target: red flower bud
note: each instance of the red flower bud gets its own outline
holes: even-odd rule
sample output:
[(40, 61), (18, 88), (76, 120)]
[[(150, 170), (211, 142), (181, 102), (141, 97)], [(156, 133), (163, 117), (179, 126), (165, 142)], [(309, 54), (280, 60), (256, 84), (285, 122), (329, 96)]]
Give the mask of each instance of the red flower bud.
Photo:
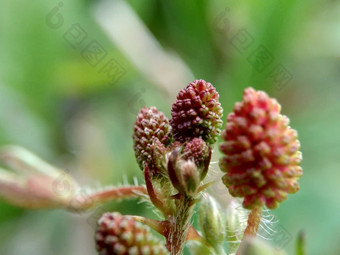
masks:
[(123, 216), (118, 213), (105, 213), (99, 220), (95, 238), (96, 240), (96, 247), (99, 254), (114, 255), (144, 254), (157, 255), (168, 255), (169, 253), (159, 239), (154, 236), (149, 227), (146, 226), (141, 223), (136, 221), (130, 216)]
[(222, 179), (224, 183), (228, 188), (231, 195), (237, 197), (244, 197), (243, 206), (249, 209), (259, 206), (265, 205), (272, 209), (278, 207), (279, 203), (287, 198), (288, 193), (295, 193), (300, 189), (297, 180), (302, 174), (302, 169), (299, 165), (301, 161), (300, 143), (297, 139), (297, 132), (289, 126), (289, 119), (285, 116), (280, 114), (281, 107), (277, 101), (271, 98), (264, 92), (249, 88), (244, 91), (243, 100), (235, 104), (234, 111), (228, 115), (226, 128), (221, 135), (224, 141), (220, 146), (220, 150), (226, 155), (220, 161), (220, 168), (226, 173)]
[(203, 180), (206, 175), (208, 171), (210, 161), (211, 157), (211, 148), (200, 138), (194, 138), (194, 139), (187, 143), (184, 148), (182, 154), (183, 159), (186, 160), (190, 160), (194, 162), (200, 171), (200, 180)]
[(223, 111), (219, 102), (219, 95), (216, 90), (211, 84), (206, 82), (203, 80), (197, 80), (192, 82), (185, 88), (178, 93), (176, 102), (173, 104), (171, 112), (172, 117), (170, 123), (173, 129), (174, 139), (177, 141), (183, 142), (191, 140), (196, 137), (200, 137), (209, 144), (215, 143), (218, 135), (220, 134), (220, 128), (223, 124), (221, 119)]

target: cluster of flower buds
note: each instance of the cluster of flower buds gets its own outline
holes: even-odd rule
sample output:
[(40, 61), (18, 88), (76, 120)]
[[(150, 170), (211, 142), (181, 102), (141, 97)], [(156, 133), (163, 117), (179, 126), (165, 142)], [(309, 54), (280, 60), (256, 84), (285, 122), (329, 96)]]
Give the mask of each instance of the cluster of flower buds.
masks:
[(300, 143), (297, 139), (297, 132), (293, 129), (289, 127), (289, 121), (287, 117), (280, 114), (281, 107), (277, 101), (271, 98), (264, 92), (249, 88), (244, 91), (243, 100), (235, 104), (234, 111), (228, 115), (226, 129), (222, 132), (222, 137), (224, 141), (220, 146), (221, 151), (226, 155), (220, 161), (220, 167), (226, 173), (222, 179), (224, 183), (228, 188), (231, 195), (237, 197), (244, 197), (243, 206), (248, 209), (252, 209), (256, 207), (265, 205), (269, 208), (273, 209), (278, 207), (279, 203), (287, 198), (288, 193), (294, 193), (298, 191), (299, 187), (297, 180), (302, 174), (302, 169), (299, 165), (301, 161)]
[(187, 87), (180, 91), (175, 102), (172, 107), (170, 122), (163, 113), (158, 111), (155, 107), (145, 108), (141, 109), (137, 116), (134, 128), (133, 140), (135, 153), (137, 161), (143, 171), (146, 164), (152, 176), (161, 174), (169, 177), (174, 187), (181, 193), (189, 194), (193, 195), (197, 190), (199, 183), (203, 180), (207, 173), (211, 156), (211, 145), (215, 142), (217, 137), (220, 133), (222, 110), (219, 100), (219, 95), (216, 90), (211, 84), (201, 80), (197, 80), (190, 83)]
[(199, 214), (199, 218), (200, 228), (205, 239), (209, 245), (215, 249), (218, 254), (220, 248), (222, 248), (226, 233), (226, 227), (224, 223), (223, 215), (219, 206), (217, 202), (213, 197), (206, 194), (202, 199), (200, 206)]
[(130, 216), (123, 216), (117, 212), (113, 213), (104, 213), (98, 222), (98, 226), (95, 237), (96, 241), (96, 247), (99, 254), (112, 255), (128, 255), (132, 254), (141, 255), (147, 254), (154, 255), (168, 255), (169, 253), (164, 245), (163, 245), (161, 240), (154, 236), (149, 227), (146, 226), (141, 223), (136, 221)]
[[(261, 220), (262, 205), (274, 210), (291, 193), (299, 191), (298, 179), (302, 174), (300, 144), (297, 138), (297, 132), (289, 126), (289, 119), (280, 113), (281, 107), (277, 101), (269, 97), (266, 93), (249, 88), (245, 89), (242, 101), (235, 104), (234, 111), (228, 115), (226, 128), (222, 133), (221, 151), (224, 155), (219, 162), (220, 168), (224, 173), (222, 180), (233, 197), (243, 197), (243, 211), (236, 213), (236, 208), (232, 203), (224, 216), (215, 200), (207, 195), (203, 196), (199, 217), (201, 236), (189, 222), (193, 214), (193, 206), (198, 200), (198, 194), (209, 185), (201, 185), (208, 172), (213, 146), (221, 132), (222, 120), (222, 108), (219, 102), (219, 94), (211, 84), (202, 80), (195, 80), (180, 91), (172, 107), (170, 120), (154, 107), (141, 109), (134, 124), (133, 145), (137, 163), (144, 173), (145, 186), (111, 188), (92, 192), (83, 198), (76, 194), (82, 189), (68, 173), (50, 165), (25, 149), (11, 145), (0, 150), (0, 159), (17, 173), (0, 169), (0, 197), (15, 205), (32, 209), (62, 208), (73, 211), (85, 210), (97, 204), (116, 199), (128, 198), (134, 196), (148, 197), (155, 207), (165, 216), (163, 221), (150, 220), (142, 217), (124, 216), (118, 213), (105, 213), (99, 220), (95, 238), (97, 251), (102, 255), (158, 255), (181, 254), (185, 240), (200, 241), (200, 245), (193, 243), (191, 250), (198, 254), (216, 255), (225, 254), (223, 244), (226, 240), (237, 245), (242, 236), (242, 246), (229, 245), (229, 251), (241, 255), (274, 254), (283, 255), (257, 239), (250, 239), (250, 236), (255, 236)], [(243, 216), (244, 208), (251, 209), (243, 236), (238, 229), (244, 221)], [(149, 225), (166, 238), (166, 245), (152, 234), (150, 228), (141, 222)]]
[[(172, 107), (170, 120), (161, 112), (154, 107), (146, 108), (142, 108), (138, 114), (134, 126), (133, 141), (135, 154), (137, 162), (144, 173), (146, 186), (151, 202), (167, 217), (175, 215), (178, 204), (174, 199), (177, 201), (192, 201), (189, 206), (188, 202), (185, 206), (191, 207), (195, 202), (200, 189), (201, 182), (207, 174), (211, 158), (212, 146), (216, 141), (217, 137), (220, 133), (222, 111), (219, 101), (219, 95), (216, 90), (211, 84), (201, 80), (196, 80), (180, 91)], [(180, 224), (186, 225), (186, 217)], [(173, 227), (169, 233), (177, 230)], [(168, 245), (174, 240), (167, 240)], [(181, 246), (179, 243), (177, 249), (181, 250)]]

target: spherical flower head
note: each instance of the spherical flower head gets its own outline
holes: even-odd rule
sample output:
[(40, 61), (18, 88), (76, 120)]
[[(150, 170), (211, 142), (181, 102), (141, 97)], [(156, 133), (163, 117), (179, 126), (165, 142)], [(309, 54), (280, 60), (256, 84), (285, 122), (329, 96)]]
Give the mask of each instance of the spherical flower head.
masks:
[(225, 155), (220, 161), (220, 167), (222, 171), (226, 172), (222, 179), (224, 183), (228, 188), (231, 195), (235, 197), (244, 197), (243, 206), (248, 209), (265, 205), (269, 208), (273, 209), (278, 207), (279, 203), (287, 198), (288, 194), (297, 192), (300, 189), (297, 180), (302, 174), (302, 169), (299, 165), (301, 161), (300, 143), (297, 139), (297, 132), (289, 126), (289, 119), (285, 116), (280, 114), (281, 107), (275, 99), (269, 98), (265, 92), (255, 90), (251, 88), (247, 88), (244, 92), (242, 101), (235, 104), (234, 111), (228, 115), (226, 128), (222, 133), (222, 138), (225, 142), (220, 145), (221, 152)]
[(163, 113), (159, 111), (154, 107), (149, 108), (145, 107), (140, 110), (137, 116), (134, 126), (133, 141), (133, 145), (137, 162), (142, 170), (144, 170), (144, 163), (147, 163), (151, 171), (153, 172), (157, 171), (157, 166), (156, 166), (152, 155), (156, 140), (157, 140), (166, 147), (171, 142), (171, 127), (168, 119)]
[(178, 93), (176, 102), (172, 106), (171, 114), (172, 116), (170, 123), (173, 129), (174, 140), (182, 142), (189, 141), (196, 137), (200, 137), (209, 144), (215, 143), (218, 135), (220, 134), (220, 129), (222, 125), (222, 121), (221, 119), (223, 110), (219, 102), (219, 95), (215, 88), (209, 83), (202, 80), (196, 80), (192, 82), (185, 88)]
[(96, 248), (99, 254), (112, 255), (126, 255), (135, 254), (140, 255), (144, 254), (161, 255), (169, 254), (165, 247), (159, 239), (155, 237), (149, 228), (141, 223), (136, 221), (130, 216), (123, 216), (118, 213), (106, 213), (98, 220), (98, 226), (95, 237), (96, 243)]

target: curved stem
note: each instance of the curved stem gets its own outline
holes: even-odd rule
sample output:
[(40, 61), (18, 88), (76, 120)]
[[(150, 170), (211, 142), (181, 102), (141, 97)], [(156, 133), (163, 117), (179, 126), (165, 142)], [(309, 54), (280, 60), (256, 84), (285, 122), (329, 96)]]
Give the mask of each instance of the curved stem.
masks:
[(148, 165), (146, 163), (145, 165), (144, 174), (147, 191), (151, 201), (156, 208), (157, 208), (166, 216), (170, 214), (169, 209), (158, 197), (158, 196), (153, 186), (153, 185), (150, 174)]
[(98, 200), (102, 202), (119, 199), (137, 197), (141, 196), (137, 193), (147, 194), (147, 189), (143, 186), (126, 186), (124, 187), (117, 187), (103, 190), (95, 193), (91, 195), (91, 198), (96, 201), (98, 201)]

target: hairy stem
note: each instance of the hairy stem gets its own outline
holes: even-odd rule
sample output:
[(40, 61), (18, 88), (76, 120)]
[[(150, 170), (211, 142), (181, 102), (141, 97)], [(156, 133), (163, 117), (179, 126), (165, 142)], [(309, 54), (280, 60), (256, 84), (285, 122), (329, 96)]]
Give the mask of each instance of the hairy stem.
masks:
[[(262, 213), (262, 207), (254, 207), (256, 208), (252, 209), (248, 217), (247, 226), (244, 232), (240, 247), (244, 241), (246, 239), (250, 237), (256, 237), (260, 225)], [(239, 248), (236, 254), (238, 255), (239, 253)]]
[(247, 227), (246, 228), (244, 232), (244, 236), (243, 239), (250, 236), (255, 237), (257, 234), (261, 219), (262, 211), (262, 207), (254, 207), (256, 208), (252, 209), (248, 217)]
[(147, 189), (143, 186), (127, 186), (125, 187), (114, 187), (105, 189), (86, 196), (79, 197), (74, 197), (74, 200), (78, 203), (70, 203), (70, 209), (74, 211), (75, 210), (86, 210), (89, 208), (93, 207), (98, 204), (103, 204), (103, 203), (116, 200), (132, 198), (141, 196), (141, 194), (147, 194)]
[(190, 220), (192, 216), (193, 212), (193, 204), (194, 204), (192, 199), (186, 196), (181, 196), (177, 203), (177, 210), (173, 216), (169, 218), (169, 223), (170, 223), (168, 236), (167, 237), (167, 247), (171, 255), (181, 255), (183, 250), (187, 235), (190, 225)]
[(148, 165), (146, 163), (145, 165), (144, 176), (148, 194), (153, 205), (157, 208), (166, 216), (169, 214), (169, 209), (159, 198), (153, 186), (153, 185), (150, 174)]
[(139, 193), (147, 194), (146, 188), (143, 186), (128, 186), (124, 187), (117, 187), (100, 191), (91, 195), (91, 197), (94, 201), (99, 200), (103, 202), (112, 200), (130, 198), (135, 197), (139, 197)]

